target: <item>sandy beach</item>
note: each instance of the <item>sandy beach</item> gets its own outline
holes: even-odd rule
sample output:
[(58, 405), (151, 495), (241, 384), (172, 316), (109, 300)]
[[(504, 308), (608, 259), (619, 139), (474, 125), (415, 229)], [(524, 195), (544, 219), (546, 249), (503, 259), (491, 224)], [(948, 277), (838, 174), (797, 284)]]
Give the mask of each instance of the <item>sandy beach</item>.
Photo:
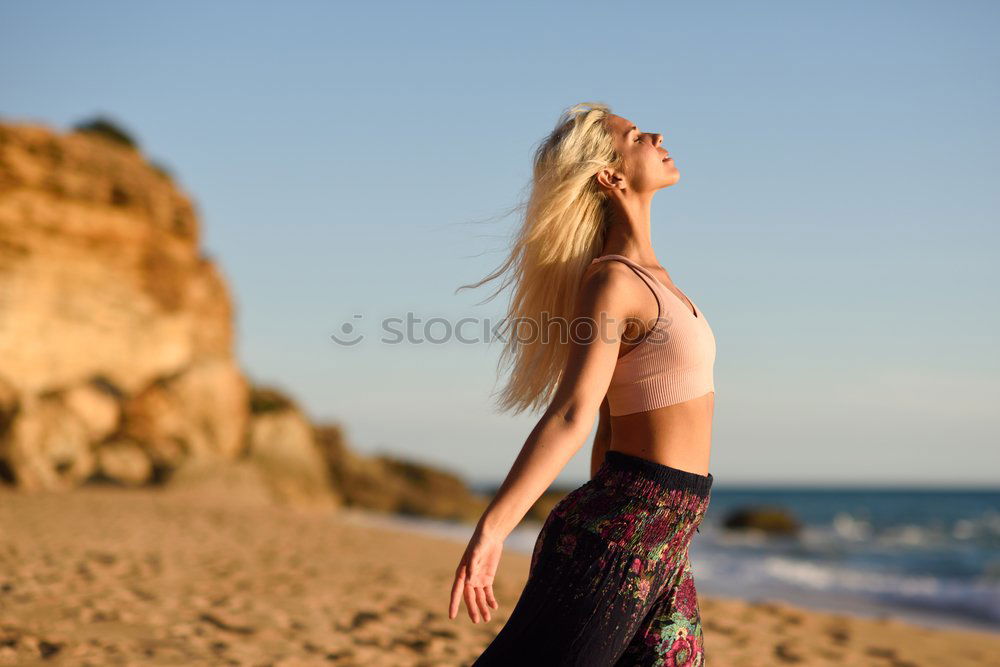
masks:
[[(489, 623), (473, 624), (464, 611), (453, 621), (446, 616), (453, 571), (465, 545), (441, 538), (388, 529), (362, 510), (317, 511), (275, 506), (257, 497), (211, 497), (188, 492), (89, 486), (67, 493), (24, 494), (3, 488), (0, 498), (0, 664), (144, 665), (153, 664), (458, 666), (470, 664), (501, 627), (515, 603), (527, 574), (528, 556), (507, 550), (494, 587), (501, 605)], [(1000, 653), (1000, 635), (918, 627), (887, 619), (874, 620), (805, 610), (785, 604), (702, 597), (707, 661), (715, 667), (781, 665), (986, 665)]]

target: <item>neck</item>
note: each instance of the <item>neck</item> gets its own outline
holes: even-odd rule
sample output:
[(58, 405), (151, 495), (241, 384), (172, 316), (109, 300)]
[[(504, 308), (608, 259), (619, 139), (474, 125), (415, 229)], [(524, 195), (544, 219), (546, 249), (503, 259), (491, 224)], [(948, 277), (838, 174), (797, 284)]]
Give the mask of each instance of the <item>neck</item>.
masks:
[(617, 254), (625, 256), (641, 264), (659, 265), (652, 246), (650, 228), (650, 216), (652, 197), (650, 196), (631, 197), (627, 199), (621, 198), (612, 201), (609, 211), (611, 217), (601, 254)]

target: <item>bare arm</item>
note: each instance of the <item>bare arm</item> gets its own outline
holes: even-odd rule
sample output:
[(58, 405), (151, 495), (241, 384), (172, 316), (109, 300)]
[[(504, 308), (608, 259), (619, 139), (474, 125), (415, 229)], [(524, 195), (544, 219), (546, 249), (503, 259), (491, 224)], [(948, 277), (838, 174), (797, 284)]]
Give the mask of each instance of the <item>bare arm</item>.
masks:
[(603, 463), (606, 453), (610, 448), (612, 433), (610, 419), (610, 409), (606, 396), (601, 405), (599, 422), (593, 445), (591, 459), (591, 479), (595, 476)]
[(507, 537), (569, 461), (583, 446), (606, 393), (617, 361), (622, 331), (628, 312), (635, 308), (625, 284), (632, 276), (625, 273), (629, 268), (616, 266), (592, 273), (583, 280), (573, 318), (586, 317), (597, 326), (578, 327), (569, 343), (570, 350), (566, 368), (550, 405), (528, 437), (505, 480), (480, 520), (481, 531), (502, 541)]

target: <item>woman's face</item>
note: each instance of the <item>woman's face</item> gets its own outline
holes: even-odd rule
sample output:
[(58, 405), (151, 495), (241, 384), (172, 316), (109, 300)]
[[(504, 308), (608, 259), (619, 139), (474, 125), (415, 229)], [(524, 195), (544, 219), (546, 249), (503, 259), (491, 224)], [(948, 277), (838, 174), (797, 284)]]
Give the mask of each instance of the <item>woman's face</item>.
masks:
[(638, 192), (649, 192), (672, 185), (679, 180), (679, 172), (669, 154), (662, 146), (662, 134), (643, 132), (628, 119), (612, 114), (606, 119), (614, 134), (616, 147), (625, 160), (623, 166), (626, 188)]

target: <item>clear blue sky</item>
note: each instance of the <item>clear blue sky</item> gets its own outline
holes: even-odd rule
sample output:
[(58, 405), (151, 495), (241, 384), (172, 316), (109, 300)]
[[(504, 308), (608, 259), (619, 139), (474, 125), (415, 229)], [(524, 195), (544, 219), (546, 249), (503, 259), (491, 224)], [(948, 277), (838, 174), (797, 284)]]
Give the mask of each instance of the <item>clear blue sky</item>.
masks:
[[(411, 313), (424, 318), (499, 317), (507, 296), (476, 306), (488, 290), (453, 292), (459, 284), (476, 280), (497, 265), (517, 215), (473, 225), (516, 204), (530, 175), (531, 150), (567, 106), (585, 100), (603, 101), (647, 131), (661, 131), (682, 175), (679, 184), (656, 195), (652, 216), (654, 248), (680, 288), (702, 307), (717, 336), (716, 411), (711, 468), (719, 484), (779, 482), (998, 483), (1000, 465), (997, 257), (1000, 163), (1000, 3), (852, 2), (829, 3), (525, 2), (211, 3), (56, 2), (4, 3), (0, 9), (0, 118), (66, 128), (97, 113), (109, 114), (138, 137), (146, 154), (168, 165), (199, 205), (207, 248), (229, 280), (238, 309), (238, 357), (253, 380), (285, 387), (316, 420), (340, 420), (356, 449), (428, 460), (480, 481), (502, 479), (539, 415), (496, 415), (491, 400), (499, 344), (390, 345), (379, 342), (379, 319)], [(366, 341), (347, 349), (328, 338), (357, 312)], [(558, 483), (579, 483), (589, 472), (589, 443), (559, 476)]]

